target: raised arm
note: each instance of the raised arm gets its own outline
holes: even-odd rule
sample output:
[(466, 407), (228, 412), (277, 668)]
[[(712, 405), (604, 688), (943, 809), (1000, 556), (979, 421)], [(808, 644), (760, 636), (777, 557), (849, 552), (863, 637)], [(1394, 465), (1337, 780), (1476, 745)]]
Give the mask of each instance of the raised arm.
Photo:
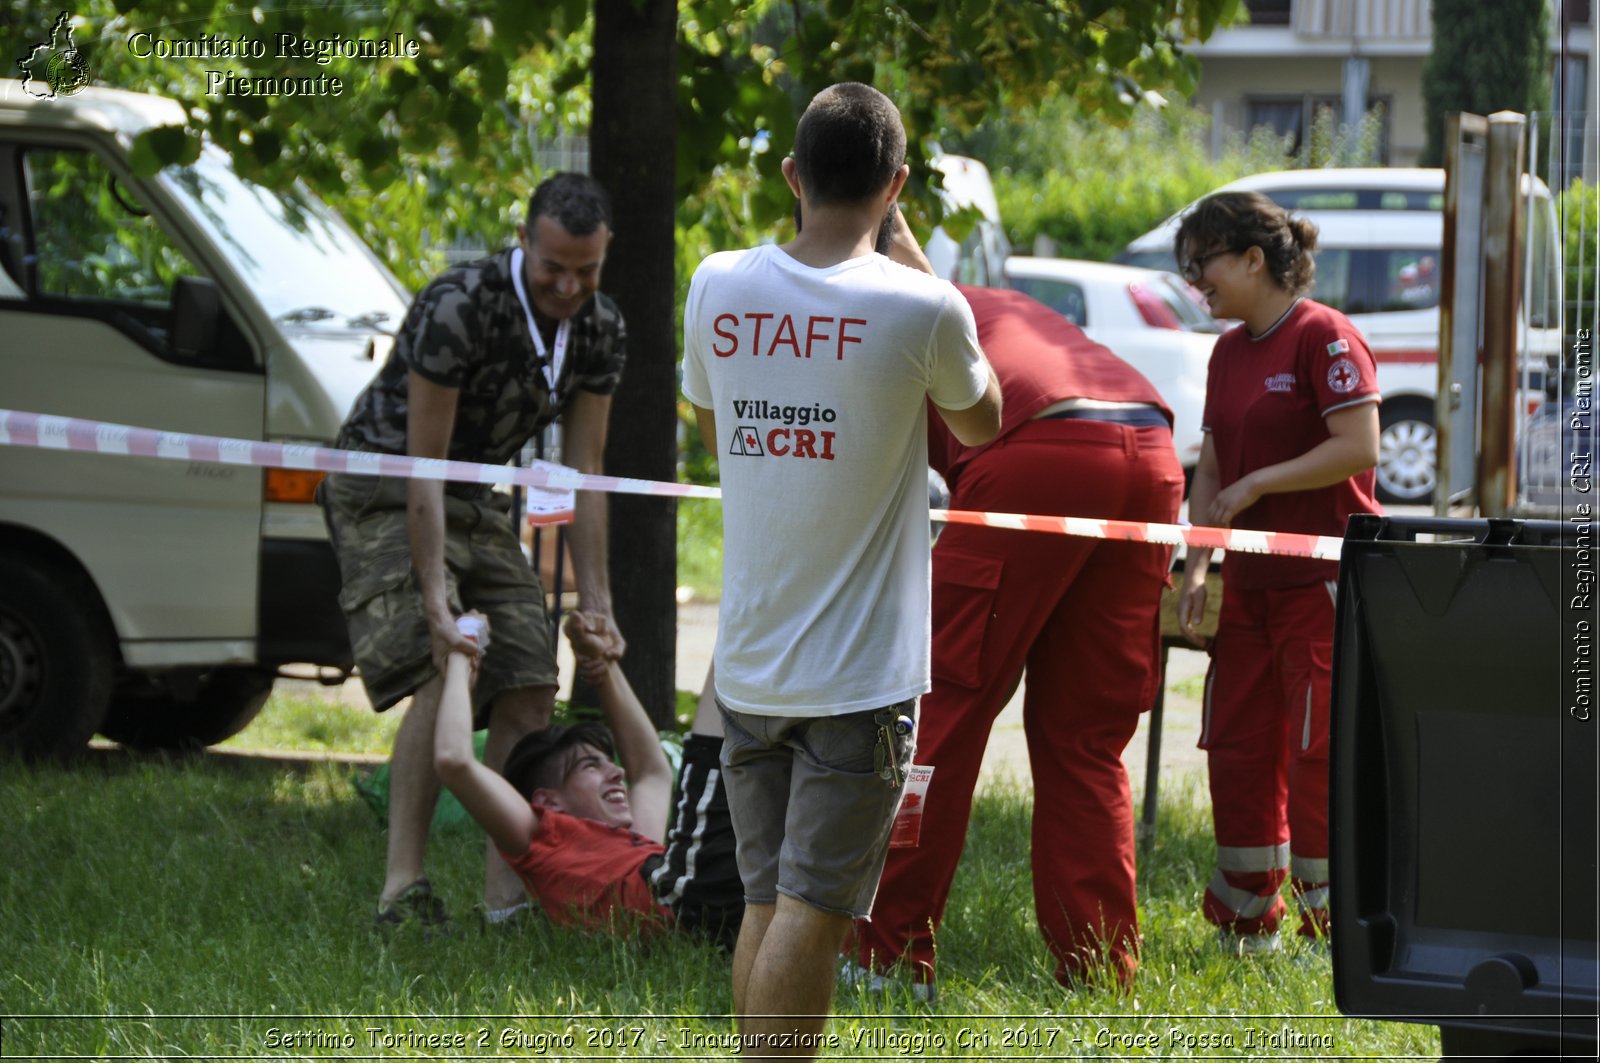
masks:
[(435, 773), (501, 851), (516, 856), (523, 853), (539, 830), (539, 813), (505, 778), (482, 764), (475, 757), (472, 740), (471, 682), (474, 666), (472, 659), (460, 652), (450, 652), (445, 663), (443, 690), (435, 721), (434, 758)]
[(565, 624), (581, 674), (599, 693), (602, 711), (615, 743), (627, 781), (634, 832), (658, 842), (664, 841), (673, 779), (671, 766), (662, 750), (659, 736), (618, 663), (604, 655), (604, 640), (594, 616), (581, 612), (571, 612)]
[[(618, 658), (625, 652), (626, 644), (614, 621), (608, 564), (608, 510), (606, 494), (594, 491), (578, 491), (575, 505), (575, 519), (569, 535), (580, 609), (606, 621), (607, 656)], [(563, 416), (563, 457), (567, 464), (584, 474), (601, 476), (612, 397), (579, 390), (573, 397)]]

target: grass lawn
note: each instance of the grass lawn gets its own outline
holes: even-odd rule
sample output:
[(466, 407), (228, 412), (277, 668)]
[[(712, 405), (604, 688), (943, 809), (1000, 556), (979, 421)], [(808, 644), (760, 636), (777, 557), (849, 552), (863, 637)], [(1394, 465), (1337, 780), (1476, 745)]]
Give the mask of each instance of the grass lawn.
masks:
[[(291, 763), (214, 755), (168, 760), (101, 750), (73, 769), (5, 763), (0, 796), (0, 935), (7, 953), (0, 970), (1, 1056), (37, 1058), (716, 1058), (732, 1028), (728, 962), (714, 950), (671, 935), (645, 942), (555, 929), (539, 918), (510, 930), (481, 930), (471, 909), (481, 885), (483, 842), (468, 828), (435, 834), (430, 877), (457, 917), (453, 935), (430, 943), (407, 934), (385, 943), (372, 933), (369, 916), (383, 861), (384, 833), (352, 786), (361, 766)], [(1439, 1041), (1433, 1028), (1342, 1019), (1334, 1006), (1327, 959), (1292, 946), (1280, 955), (1244, 960), (1224, 958), (1196, 909), (1213, 854), (1204, 787), (1189, 775), (1164, 784), (1159, 834), (1140, 864), (1144, 965), (1131, 999), (1098, 988), (1069, 992), (1054, 983), (1033, 915), (1027, 858), (1030, 796), (1011, 786), (981, 795), (942, 939), (940, 998), (932, 1009), (907, 998), (841, 990), (825, 1056), (868, 1059), (1185, 1057), (1350, 1058), (1435, 1057)], [(276, 698), (243, 744), (360, 752), (385, 750), (390, 722), (326, 702)]]

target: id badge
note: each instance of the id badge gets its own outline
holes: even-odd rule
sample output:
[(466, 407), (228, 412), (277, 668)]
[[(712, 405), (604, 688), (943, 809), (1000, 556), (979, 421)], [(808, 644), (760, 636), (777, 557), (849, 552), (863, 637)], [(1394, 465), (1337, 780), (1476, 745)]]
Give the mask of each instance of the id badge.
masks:
[(911, 765), (907, 772), (905, 785), (894, 821), (889, 844), (890, 848), (913, 848), (919, 845), (926, 795), (934, 770), (933, 766)]

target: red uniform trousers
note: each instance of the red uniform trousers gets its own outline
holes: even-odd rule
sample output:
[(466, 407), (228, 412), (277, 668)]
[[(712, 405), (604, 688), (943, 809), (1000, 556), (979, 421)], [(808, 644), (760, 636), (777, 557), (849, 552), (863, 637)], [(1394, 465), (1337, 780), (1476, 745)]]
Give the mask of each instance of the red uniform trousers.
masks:
[[(920, 705), (916, 761), (933, 767), (918, 847), (890, 849), (870, 922), (857, 923), (858, 960), (881, 971), (905, 956), (920, 982), (934, 979), (934, 940), (964, 844), (974, 791), (991, 725), (1027, 670), (1024, 716), (1035, 793), (1031, 849), (1036, 909), (1042, 932), (1058, 961), (1057, 978), (1067, 982), (1106, 961), (1125, 982), (1138, 967), (1133, 806), (1121, 755), (1154, 697), (1159, 643), (1159, 603), (1170, 555), (1166, 547), (951, 524), (933, 550), (933, 686)], [(952, 508), (1170, 522), (1179, 511), (1183, 482), (1168, 430), (1081, 420), (1037, 420), (1020, 427), (963, 467), (953, 491)]]
[(1205, 894), (1204, 911), (1209, 921), (1241, 934), (1274, 932), (1286, 909), (1278, 891), (1291, 872), (1304, 935), (1326, 931), (1328, 868), (1328, 747), (1335, 583), (1244, 591), (1227, 585), (1207, 679), (1200, 747), (1207, 751), (1218, 863)]

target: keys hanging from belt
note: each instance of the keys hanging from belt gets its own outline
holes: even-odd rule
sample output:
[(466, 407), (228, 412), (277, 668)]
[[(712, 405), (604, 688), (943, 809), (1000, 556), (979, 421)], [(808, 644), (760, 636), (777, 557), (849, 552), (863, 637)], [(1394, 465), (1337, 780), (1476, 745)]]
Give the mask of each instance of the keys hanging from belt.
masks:
[(873, 717), (878, 730), (875, 748), (875, 764), (877, 774), (896, 788), (902, 787), (904, 780), (904, 774), (900, 761), (899, 751), (901, 742), (913, 730), (913, 722), (910, 717), (900, 713), (893, 707), (878, 710)]

